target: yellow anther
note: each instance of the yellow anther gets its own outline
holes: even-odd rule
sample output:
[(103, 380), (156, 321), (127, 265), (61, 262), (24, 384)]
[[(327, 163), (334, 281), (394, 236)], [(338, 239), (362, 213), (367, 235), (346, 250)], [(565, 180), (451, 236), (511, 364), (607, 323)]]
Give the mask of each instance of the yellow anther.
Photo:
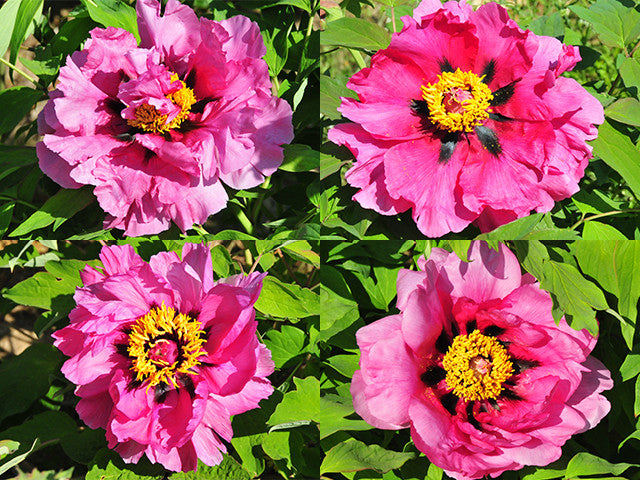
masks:
[(421, 86), (423, 98), (427, 103), (429, 111), (429, 118), (434, 125), (443, 130), (454, 132), (462, 131), (471, 132), (475, 126), (480, 125), (489, 117), (489, 110), (493, 96), (488, 86), (481, 81), (485, 76), (479, 77), (471, 72), (464, 72), (458, 68), (455, 72), (443, 72), (435, 83)]
[[(202, 347), (206, 339), (202, 337), (201, 323), (188, 316), (166, 307), (163, 302), (162, 307), (153, 308), (145, 315), (137, 320), (132, 326), (127, 350), (132, 360), (131, 370), (136, 373), (136, 381), (147, 382), (147, 390), (151, 387), (162, 383), (177, 387), (176, 376), (180, 374), (196, 374), (192, 369), (201, 363), (197, 359), (206, 353)], [(163, 359), (150, 358), (150, 353), (152, 349), (163, 342), (175, 344), (177, 358), (171, 363)]]
[(128, 119), (127, 123), (132, 126), (148, 132), (159, 133), (163, 133), (173, 129), (178, 128), (187, 117), (190, 112), (191, 106), (197, 101), (192, 89), (187, 87), (183, 81), (179, 80), (178, 75), (174, 73), (171, 76), (171, 82), (180, 81), (182, 88), (165, 96), (181, 109), (180, 113), (168, 123), (168, 115), (163, 115), (153, 106), (149, 104), (144, 104), (136, 108), (135, 113), (135, 119)]
[(449, 388), (453, 389), (453, 393), (459, 397), (469, 401), (498, 398), (503, 389), (503, 383), (513, 375), (514, 369), (507, 350), (494, 338), (481, 334), (479, 330), (474, 330), (471, 334), (458, 336), (454, 338), (453, 342), (443, 359), (443, 366), (446, 372), (445, 380)]

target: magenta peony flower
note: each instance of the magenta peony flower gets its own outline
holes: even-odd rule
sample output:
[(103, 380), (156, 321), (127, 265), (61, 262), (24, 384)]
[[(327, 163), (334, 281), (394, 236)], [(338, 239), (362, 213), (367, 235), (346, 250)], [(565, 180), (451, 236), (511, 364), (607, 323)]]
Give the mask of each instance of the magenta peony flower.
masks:
[(426, 236), (440, 236), (450, 232), (459, 232), (474, 221), (483, 232), (535, 211), (549, 212), (555, 202), (576, 193), (592, 150), (584, 141), (597, 137), (595, 124), (604, 122), (603, 107), (573, 79), (558, 77), (564, 72), (573, 68), (580, 59), (577, 47), (564, 45), (554, 38), (535, 35), (519, 28), (502, 7), (494, 3), (484, 4), (475, 12), (464, 1), (441, 4), (438, 0), (425, 0), (415, 9), (413, 18), (403, 17), (404, 29), (393, 37), (389, 47), (376, 53), (371, 60), (371, 67), (363, 69), (351, 77), (347, 85), (358, 94), (359, 100), (343, 97), (340, 112), (355, 123), (340, 124), (329, 131), (329, 139), (350, 149), (358, 161), (346, 174), (347, 183), (360, 189), (354, 197), (362, 206), (386, 215), (392, 215), (411, 209), (418, 227)]
[(122, 228), (128, 236), (158, 233), (169, 228), (172, 219), (183, 232), (196, 223), (204, 223), (208, 216), (224, 208), (228, 198), (222, 182), (237, 190), (257, 186), (283, 162), (282, 144), (290, 142), (293, 136), (291, 108), (285, 101), (272, 96), (267, 66), (262, 57), (266, 50), (257, 25), (240, 15), (220, 22), (197, 17), (191, 9), (175, 0), (168, 0), (163, 17), (158, 0), (137, 0), (140, 46), (131, 33), (119, 28), (93, 29), (83, 51), (73, 53), (60, 71), (59, 81), (38, 119), (39, 131), (44, 137), (37, 147), (41, 170), (66, 189), (94, 185), (94, 192), (106, 215), (105, 228)]
[(174, 471), (195, 470), (198, 458), (207, 465), (220, 464), (227, 449), (220, 439), (230, 441), (232, 436), (231, 416), (257, 407), (260, 400), (268, 397), (273, 389), (267, 377), (274, 369), (269, 350), (257, 340), (254, 305), (262, 286), (264, 274), (238, 275), (214, 282), (210, 253), (204, 245), (184, 244), (181, 261), (174, 252), (163, 252), (153, 256), (147, 265), (129, 245), (104, 247), (100, 255), (104, 267), (102, 272), (87, 266), (80, 274), (85, 287), (77, 289), (74, 297), (77, 305), (69, 316), (72, 323), (54, 334), (55, 344), (64, 354), (70, 356), (61, 369), (64, 375), (77, 386), (75, 393), (80, 399), (76, 408), (81, 419), (91, 428), (105, 428), (108, 442), (127, 462), (137, 462), (144, 453), (153, 462), (157, 462)]
[(610, 403), (599, 393), (613, 386), (609, 371), (596, 359), (588, 355), (597, 342), (586, 330), (574, 331), (563, 318), (557, 326), (552, 317), (552, 300), (530, 274), (522, 275), (516, 257), (503, 244), (497, 253), (482, 242), (474, 242), (469, 252), (469, 263), (462, 262), (456, 255), (437, 248), (432, 250), (429, 260), (419, 259), (420, 271), (400, 270), (397, 284), (399, 314), (385, 317), (362, 328), (356, 334), (361, 353), (360, 370), (355, 372), (351, 388), (356, 412), (371, 425), (384, 429), (410, 428), (413, 442), (433, 463), (458, 480), (476, 479), (488, 475), (496, 477), (506, 470), (520, 469), (525, 465), (546, 465), (560, 457), (561, 447), (572, 435), (594, 427), (609, 411)]

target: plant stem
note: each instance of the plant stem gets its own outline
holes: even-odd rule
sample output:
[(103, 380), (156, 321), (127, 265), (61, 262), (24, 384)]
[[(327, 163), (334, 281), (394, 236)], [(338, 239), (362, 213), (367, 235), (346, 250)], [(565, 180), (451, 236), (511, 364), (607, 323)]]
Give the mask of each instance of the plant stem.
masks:
[(242, 225), (245, 230), (249, 235), (253, 234), (253, 225), (243, 210), (239, 207), (238, 208), (236, 215), (239, 221)]
[(277, 76), (272, 76), (271, 79), (272, 83), (275, 88), (275, 94), (277, 95), (279, 91), (280, 85)]
[(19, 68), (15, 65), (5, 60), (3, 59), (5, 58), (0, 57), (0, 63), (3, 63), (27, 79), (35, 85), (37, 86), (38, 85), (37, 80)]
[(297, 279), (294, 272), (291, 267), (286, 260), (280, 248), (277, 248), (274, 253), (278, 256), (279, 256), (283, 263), (284, 263), (287, 270), (290, 276), (294, 281), (297, 284), (302, 287), (300, 283)]
[(270, 181), (271, 177), (267, 177), (261, 187), (262, 191), (256, 200), (251, 213), (251, 219), (254, 224), (257, 222), (260, 211), (266, 194), (270, 187)]
[(309, 20), (305, 34), (305, 44), (313, 31), (313, 17), (311, 16), (309, 16)]
[(366, 64), (359, 51), (355, 50), (356, 49), (348, 48), (349, 52), (351, 53), (354, 58), (360, 69), (366, 68)]
[(589, 217), (583, 218), (578, 221), (572, 226), (571, 225), (570, 230), (574, 230), (583, 223), (600, 218), (619, 214), (636, 212), (640, 212), (640, 208), (633, 208), (635, 209), (623, 210), (611, 211), (593, 215)]
[(394, 7), (391, 7), (391, 17), (392, 27), (393, 33), (396, 33), (395, 14), (395, 10)]

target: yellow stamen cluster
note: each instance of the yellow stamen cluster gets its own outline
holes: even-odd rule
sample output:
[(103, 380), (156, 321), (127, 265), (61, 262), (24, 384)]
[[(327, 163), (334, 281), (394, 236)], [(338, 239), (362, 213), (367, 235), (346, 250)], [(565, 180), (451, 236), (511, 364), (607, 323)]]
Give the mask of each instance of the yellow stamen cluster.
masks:
[[(132, 326), (129, 336), (128, 353), (133, 360), (131, 368), (136, 374), (136, 380), (144, 382), (148, 381), (147, 388), (163, 383), (177, 387), (176, 376), (180, 374), (195, 374), (192, 368), (200, 364), (197, 358), (207, 353), (203, 350), (203, 345), (206, 339), (202, 337), (201, 323), (181, 313), (176, 314), (174, 309), (165, 307), (164, 302), (162, 307), (152, 309)], [(166, 341), (166, 337), (174, 340), (180, 351), (176, 361), (171, 364), (160, 359), (151, 359), (148, 352), (159, 342)]]
[(136, 119), (127, 119), (127, 123), (132, 126), (148, 132), (159, 133), (163, 133), (173, 129), (178, 128), (187, 117), (190, 112), (191, 107), (196, 101), (194, 93), (192, 89), (187, 87), (183, 81), (179, 80), (178, 75), (174, 73), (171, 76), (171, 82), (179, 81), (182, 85), (181, 89), (173, 93), (168, 94), (166, 97), (182, 109), (174, 119), (167, 123), (168, 115), (161, 115), (159, 111), (153, 106), (149, 104), (144, 104), (136, 108), (135, 113)]
[(503, 383), (514, 373), (513, 365), (506, 350), (495, 338), (483, 335), (479, 330), (474, 330), (471, 334), (458, 336), (454, 338), (453, 342), (443, 359), (443, 366), (446, 371), (445, 379), (448, 386), (453, 389), (454, 394), (469, 401), (488, 399), (495, 399), (503, 391)]
[[(465, 72), (458, 69), (454, 72), (443, 72), (436, 83), (421, 86), (423, 97), (427, 103), (431, 122), (441, 129), (453, 132), (463, 131), (471, 132), (475, 126), (480, 125), (490, 116), (488, 111), (493, 95), (487, 85), (482, 82), (484, 76), (480, 77), (471, 72)], [(457, 104), (456, 111), (452, 111), (451, 104)], [(457, 96), (462, 93), (464, 98), (457, 100)]]

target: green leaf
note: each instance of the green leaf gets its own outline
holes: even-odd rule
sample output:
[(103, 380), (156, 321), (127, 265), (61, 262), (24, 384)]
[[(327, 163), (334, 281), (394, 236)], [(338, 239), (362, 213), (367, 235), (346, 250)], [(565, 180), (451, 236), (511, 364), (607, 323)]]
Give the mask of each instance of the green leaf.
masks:
[(317, 420), (320, 410), (320, 388), (319, 379), (312, 377), (307, 377), (303, 379), (295, 377), (293, 380), (296, 386), (296, 390), (287, 392), (270, 417), (267, 422), (270, 425), (275, 425), (292, 422), (300, 420)]
[(81, 44), (89, 35), (90, 30), (98, 25), (90, 17), (77, 17), (66, 20), (60, 27), (58, 32), (51, 40), (50, 45), (52, 57), (61, 55), (64, 58), (79, 48)]
[(264, 279), (262, 291), (258, 299), (255, 304), (255, 308), (261, 313), (275, 317), (282, 318), (288, 318), (294, 321), (298, 319), (320, 314), (319, 313), (319, 300), (318, 295), (309, 290), (293, 284), (286, 284), (273, 277), (269, 276)]
[(631, 141), (629, 137), (619, 132), (611, 126), (610, 122), (606, 122), (599, 127), (597, 138), (591, 142), (594, 154), (598, 156), (606, 163), (615, 170), (622, 176), (636, 196), (640, 196), (640, 163), (637, 158), (640, 158), (640, 151)]
[(229, 267), (232, 262), (230, 254), (226, 248), (222, 245), (215, 245), (211, 250), (211, 252), (213, 271), (221, 278), (227, 277), (229, 274)]
[(197, 471), (191, 472), (180, 472), (174, 473), (169, 476), (169, 480), (201, 480), (222, 479), (245, 480), (251, 480), (252, 476), (230, 455), (224, 455), (222, 462), (218, 465), (213, 467), (199, 463)]
[[(30, 449), (25, 452), (7, 460), (4, 464), (0, 465), (0, 476), (7, 471), (20, 463), (30, 454), (36, 449), (39, 443), (37, 438), (33, 443)], [(21, 445), (17, 442), (14, 442), (8, 441), (18, 446)]]
[(550, 218), (549, 214), (535, 213), (501, 226), (490, 232), (482, 234), (476, 237), (477, 240), (573, 240), (580, 238), (578, 233), (572, 230), (564, 229), (560, 229), (554, 226)]
[(620, 450), (625, 443), (629, 440), (633, 439), (640, 440), (640, 430), (637, 430), (633, 432), (622, 441), (618, 446), (618, 451), (620, 451)]
[(0, 421), (12, 415), (25, 411), (39, 398), (46, 394), (49, 388), (49, 376), (57, 370), (61, 357), (57, 349), (51, 345), (35, 343), (18, 356), (13, 358), (4, 360), (0, 365), (0, 384), (2, 388), (0, 392)]
[(238, 455), (239, 455), (242, 463), (242, 468), (248, 472), (252, 478), (260, 476), (264, 470), (265, 466), (264, 456), (259, 446), (266, 438), (266, 433), (240, 437), (234, 437), (231, 442)]
[(273, 31), (265, 30), (261, 31), (266, 48), (266, 53), (264, 58), (269, 68), (269, 75), (276, 78), (287, 62), (288, 52), (287, 32), (283, 30), (276, 30)]
[(268, 338), (264, 338), (264, 342), (271, 352), (272, 360), (274, 361), (276, 368), (282, 368), (286, 362), (300, 354), (303, 350), (306, 336), (303, 331), (293, 326), (283, 325), (280, 331), (274, 330), (267, 331)]
[(581, 190), (571, 197), (572, 201), (581, 212), (586, 214), (591, 213), (596, 214), (621, 209), (622, 205), (621, 202), (617, 202), (607, 197), (606, 194), (597, 190), (590, 192), (583, 190)]
[(267, 2), (267, 5), (261, 6), (262, 9), (271, 7), (279, 5), (289, 5), (297, 7), (302, 9), (310, 13), (311, 13), (311, 9), (310, 0), (278, 0), (274, 1)]
[(344, 77), (333, 78), (322, 74), (320, 84), (320, 112), (329, 119), (336, 120), (342, 116), (337, 110), (341, 103), (341, 97), (357, 98), (357, 94), (345, 86), (346, 80)]
[(0, 134), (8, 133), (28, 114), (33, 106), (42, 96), (42, 92), (29, 87), (19, 86), (6, 89), (0, 92), (0, 109), (3, 113), (0, 117)]
[(619, 122), (627, 124), (627, 125), (640, 126), (640, 102), (634, 98), (629, 97), (617, 100), (605, 109), (605, 115), (610, 118)]
[(619, 313), (629, 319), (634, 324), (637, 317), (636, 305), (640, 296), (640, 280), (637, 275), (637, 266), (640, 261), (640, 244), (636, 241), (623, 240), (625, 241), (599, 241), (577, 242), (575, 246), (576, 257), (582, 270), (597, 281), (606, 290), (619, 298), (618, 305)]
[(62, 55), (58, 55), (58, 56), (40, 60), (30, 60), (25, 58), (21, 58), (21, 62), (32, 72), (40, 78), (46, 78), (55, 76), (58, 72), (60, 68), (62, 60)]
[[(11, 34), (10, 45), (10, 63), (15, 64), (20, 47), (28, 35), (29, 29), (36, 16), (42, 12), (43, 4), (43, 0), (21, 0), (15, 19), (15, 23)], [(4, 114), (8, 111), (2, 110)]]
[(636, 467), (640, 465), (624, 463), (613, 464), (603, 459), (585, 452), (580, 452), (573, 457), (568, 463), (564, 479), (570, 479), (579, 476), (609, 474), (619, 475), (631, 467)]
[(356, 18), (352, 18), (344, 17), (328, 23), (325, 30), (321, 34), (321, 44), (346, 47), (372, 51), (386, 48), (389, 44), (391, 36), (389, 32), (383, 28), (367, 20)]
[(284, 147), (284, 161), (280, 168), (282, 170), (290, 172), (304, 172), (313, 170), (319, 168), (319, 153), (306, 145), (298, 144), (291, 144)]
[(636, 58), (626, 58), (623, 62), (620, 68), (620, 74), (623, 80), (626, 87), (629, 88), (635, 87), (640, 93), (640, 59)]
[(2, 432), (1, 436), (7, 436), (21, 443), (20, 451), (26, 448), (27, 445), (31, 445), (34, 439), (38, 438), (42, 443), (54, 441), (58, 441), (67, 436), (75, 434), (77, 429), (76, 423), (66, 413), (59, 411), (48, 411), (37, 414), (28, 420), (17, 426), (11, 427)]
[[(353, 301), (340, 297), (322, 285), (320, 293), (322, 308), (320, 319), (320, 331), (319, 340), (325, 341), (350, 327), (354, 323), (359, 320), (360, 316), (357, 304)], [(323, 274), (327, 266), (323, 265), (321, 271)]]
[(13, 215), (13, 211), (16, 203), (7, 203), (0, 206), (0, 238), (4, 238), (6, 232), (10, 224)]
[(6, 455), (14, 453), (19, 447), (20, 443), (10, 440), (0, 440), (0, 459), (4, 458)]
[(330, 175), (340, 170), (341, 167), (349, 161), (343, 160), (327, 154), (321, 152), (320, 157), (320, 179), (323, 180)]
[(61, 189), (52, 197), (47, 200), (40, 210), (34, 213), (9, 235), (19, 237), (38, 229), (54, 224), (53, 230), (55, 230), (79, 211), (83, 209), (95, 200), (92, 190), (87, 186), (77, 190), (73, 189)]
[(327, 360), (327, 364), (332, 367), (341, 374), (348, 378), (352, 378), (354, 373), (359, 367), (359, 355), (334, 355)]
[(159, 464), (150, 465), (145, 455), (137, 464), (125, 464), (119, 454), (112, 450), (106, 448), (99, 451), (90, 463), (85, 480), (166, 480), (165, 469)]
[(390, 303), (396, 295), (396, 283), (397, 277), (400, 267), (393, 269), (383, 266), (373, 267), (376, 280), (369, 276), (358, 273), (356, 275), (362, 284), (370, 298), (372, 303), (375, 308), (387, 310)]
[(637, 316), (637, 304), (640, 297), (640, 277), (638, 274), (638, 265), (640, 265), (640, 242), (636, 241), (625, 241), (619, 243), (615, 251), (615, 267), (619, 274), (618, 279), (620, 291), (618, 307), (620, 314), (628, 318), (635, 324)]
[[(78, 271), (86, 263), (76, 260), (63, 260), (59, 262), (48, 262), (44, 268), (56, 273), (39, 272), (5, 291), (3, 296), (21, 305), (29, 305), (45, 309), (53, 309), (69, 312), (73, 305), (72, 296), (80, 282)], [(71, 269), (76, 269), (74, 275), (70, 274)]]
[(634, 412), (634, 416), (637, 417), (640, 415), (640, 377), (639, 375), (636, 379), (635, 386), (635, 391)]
[(543, 277), (543, 264), (550, 259), (548, 251), (540, 241), (535, 240), (531, 241), (514, 241), (514, 248), (517, 253), (517, 255), (526, 271), (532, 274), (535, 278), (540, 279)]
[(102, 429), (93, 430), (88, 428), (84, 428), (62, 438), (61, 445), (65, 453), (74, 461), (85, 465), (90, 463), (98, 451), (108, 446), (105, 436), (105, 431)]
[(607, 224), (595, 221), (588, 221), (584, 223), (582, 235), (584, 240), (626, 240), (626, 236), (621, 232), (615, 228)]
[(8, 0), (0, 9), (0, 55), (4, 56), (5, 53), (9, 48), (18, 10), (20, 6), (21, 0)]
[(137, 23), (137, 17), (135, 9), (120, 0), (80, 0), (86, 7), (91, 18), (98, 23), (106, 27), (112, 26), (125, 29), (134, 35), (137, 41), (140, 42)]
[(628, 380), (636, 376), (640, 373), (640, 354), (628, 354), (620, 368), (620, 372), (623, 381)]
[(602, 292), (596, 285), (584, 278), (576, 268), (571, 265), (550, 261), (543, 263), (543, 278), (540, 279), (541, 287), (551, 293), (558, 305), (565, 313), (568, 323), (575, 329), (587, 328), (592, 335), (597, 335), (598, 329), (594, 308), (600, 310), (609, 308)]
[(327, 437), (338, 431), (359, 431), (372, 429), (374, 428), (362, 420), (355, 420), (344, 418), (353, 414), (354, 410), (350, 397), (347, 403), (344, 398), (334, 395), (325, 395), (320, 398), (320, 409), (319, 414), (316, 418), (319, 424), (320, 432), (320, 438), (322, 439)]
[(588, 8), (575, 5), (568, 7), (581, 18), (591, 23), (595, 32), (604, 44), (610, 46), (617, 46), (621, 48), (625, 48), (626, 44), (634, 40), (640, 33), (640, 13), (635, 10), (633, 6), (629, 7), (625, 6), (622, 2), (615, 0), (598, 0)]
[(310, 244), (305, 240), (299, 240), (297, 241), (287, 242), (281, 246), (281, 249), (291, 256), (296, 259), (312, 265), (318, 269), (320, 266), (320, 255), (314, 252)]
[(560, 12), (555, 12), (549, 15), (545, 15), (538, 17), (531, 21), (527, 27), (537, 35), (543, 35), (553, 37), (564, 37), (565, 26), (564, 21)]
[(244, 232), (237, 231), (233, 230), (224, 230), (208, 238), (212, 240), (246, 240), (255, 241), (256, 238)]
[(354, 439), (350, 439), (335, 446), (328, 451), (321, 465), (321, 473), (334, 472), (347, 472), (371, 469), (381, 473), (385, 473), (393, 469), (401, 467), (406, 461), (415, 457), (415, 453), (403, 453), (387, 450), (375, 444), (369, 445)]

